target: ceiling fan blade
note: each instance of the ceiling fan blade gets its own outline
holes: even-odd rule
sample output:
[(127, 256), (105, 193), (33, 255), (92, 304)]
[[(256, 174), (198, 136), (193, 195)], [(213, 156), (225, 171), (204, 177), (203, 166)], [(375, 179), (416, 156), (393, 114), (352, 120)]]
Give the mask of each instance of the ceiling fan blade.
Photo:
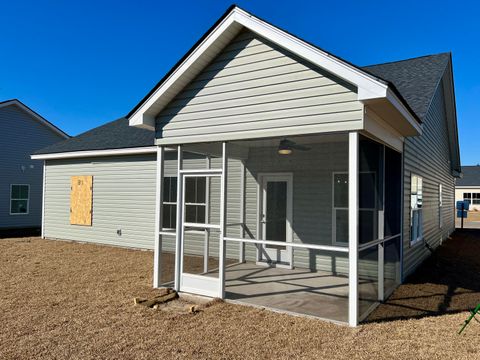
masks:
[(302, 151), (307, 151), (311, 150), (311, 148), (307, 146), (298, 144), (293, 144), (291, 147), (294, 149)]

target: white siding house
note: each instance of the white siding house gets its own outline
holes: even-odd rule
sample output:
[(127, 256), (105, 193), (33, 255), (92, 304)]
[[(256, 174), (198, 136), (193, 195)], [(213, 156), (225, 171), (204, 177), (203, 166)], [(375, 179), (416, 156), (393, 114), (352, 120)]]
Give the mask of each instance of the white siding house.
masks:
[[(44, 237), (154, 249), (154, 286), (172, 286), (178, 291), (221, 298), (315, 316), (356, 326), (428, 255), (427, 247), (434, 248), (454, 230), (453, 212), (454, 180), (460, 171), (451, 55), (441, 54), (360, 68), (321, 50), (234, 6), (126, 117), (101, 126), (60, 145), (40, 150), (32, 157), (46, 161)], [(78, 205), (70, 184), (79, 176), (90, 176), (94, 185), (86, 191), (86, 223), (79, 224), (71, 215)], [(173, 258), (176, 269), (171, 273), (161, 262)], [(193, 267), (199, 260), (204, 266)]]

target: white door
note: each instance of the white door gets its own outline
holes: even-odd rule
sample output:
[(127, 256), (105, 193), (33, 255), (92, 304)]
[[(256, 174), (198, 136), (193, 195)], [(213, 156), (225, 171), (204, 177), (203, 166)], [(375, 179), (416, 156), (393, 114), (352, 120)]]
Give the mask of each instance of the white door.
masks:
[[(293, 233), (292, 228), (292, 185), (293, 179), (292, 174), (267, 174), (261, 176), (261, 207), (260, 212), (261, 234), (263, 240), (277, 241), (285, 243), (292, 242)], [(292, 247), (280, 245), (264, 245), (260, 255), (260, 261), (270, 265), (291, 267)]]

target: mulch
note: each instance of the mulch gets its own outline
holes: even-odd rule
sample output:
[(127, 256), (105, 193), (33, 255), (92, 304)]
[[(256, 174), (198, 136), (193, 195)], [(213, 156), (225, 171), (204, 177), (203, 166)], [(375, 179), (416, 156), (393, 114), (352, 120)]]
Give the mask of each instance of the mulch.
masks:
[(395, 292), (368, 317), (367, 321), (388, 321), (404, 319), (420, 318), (428, 316), (436, 316), (467, 311), (476, 307), (480, 302), (480, 230), (463, 229), (465, 230), (457, 230), (453, 237), (449, 239), (432, 254)]
[[(355, 328), (341, 326), (310, 318), (291, 316), (260, 309), (218, 301), (195, 312), (184, 311), (187, 304), (176, 299), (160, 310), (133, 304), (134, 297), (149, 299), (159, 295), (159, 290), (151, 289), (153, 252), (77, 243), (26, 238), (0, 240), (0, 359), (155, 359), (255, 359), (264, 358), (287, 359), (451, 359), (479, 359), (480, 324), (473, 322), (460, 337), (456, 333), (468, 314), (466, 310), (480, 300), (474, 272), (478, 275), (480, 234), (462, 232), (455, 235), (403, 285), (398, 288), (389, 300), (375, 311), (367, 323)], [(167, 271), (172, 268), (171, 259), (165, 258), (164, 264)], [(201, 262), (193, 260), (193, 268), (201, 268)]]

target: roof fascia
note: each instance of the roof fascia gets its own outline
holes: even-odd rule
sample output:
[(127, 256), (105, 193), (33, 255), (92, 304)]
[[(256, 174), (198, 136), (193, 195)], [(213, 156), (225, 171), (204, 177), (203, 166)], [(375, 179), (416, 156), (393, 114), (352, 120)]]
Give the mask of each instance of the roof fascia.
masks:
[[(156, 153), (157, 149), (157, 146), (150, 146), (146, 147), (125, 148), (117, 149), (93, 150), (65, 152), (42, 154), (32, 154), (30, 159), (37, 160), (67, 159), (74, 158), (99, 157), (104, 156), (130, 155), (141, 154)], [(166, 148), (165, 151), (172, 151), (175, 149)]]

